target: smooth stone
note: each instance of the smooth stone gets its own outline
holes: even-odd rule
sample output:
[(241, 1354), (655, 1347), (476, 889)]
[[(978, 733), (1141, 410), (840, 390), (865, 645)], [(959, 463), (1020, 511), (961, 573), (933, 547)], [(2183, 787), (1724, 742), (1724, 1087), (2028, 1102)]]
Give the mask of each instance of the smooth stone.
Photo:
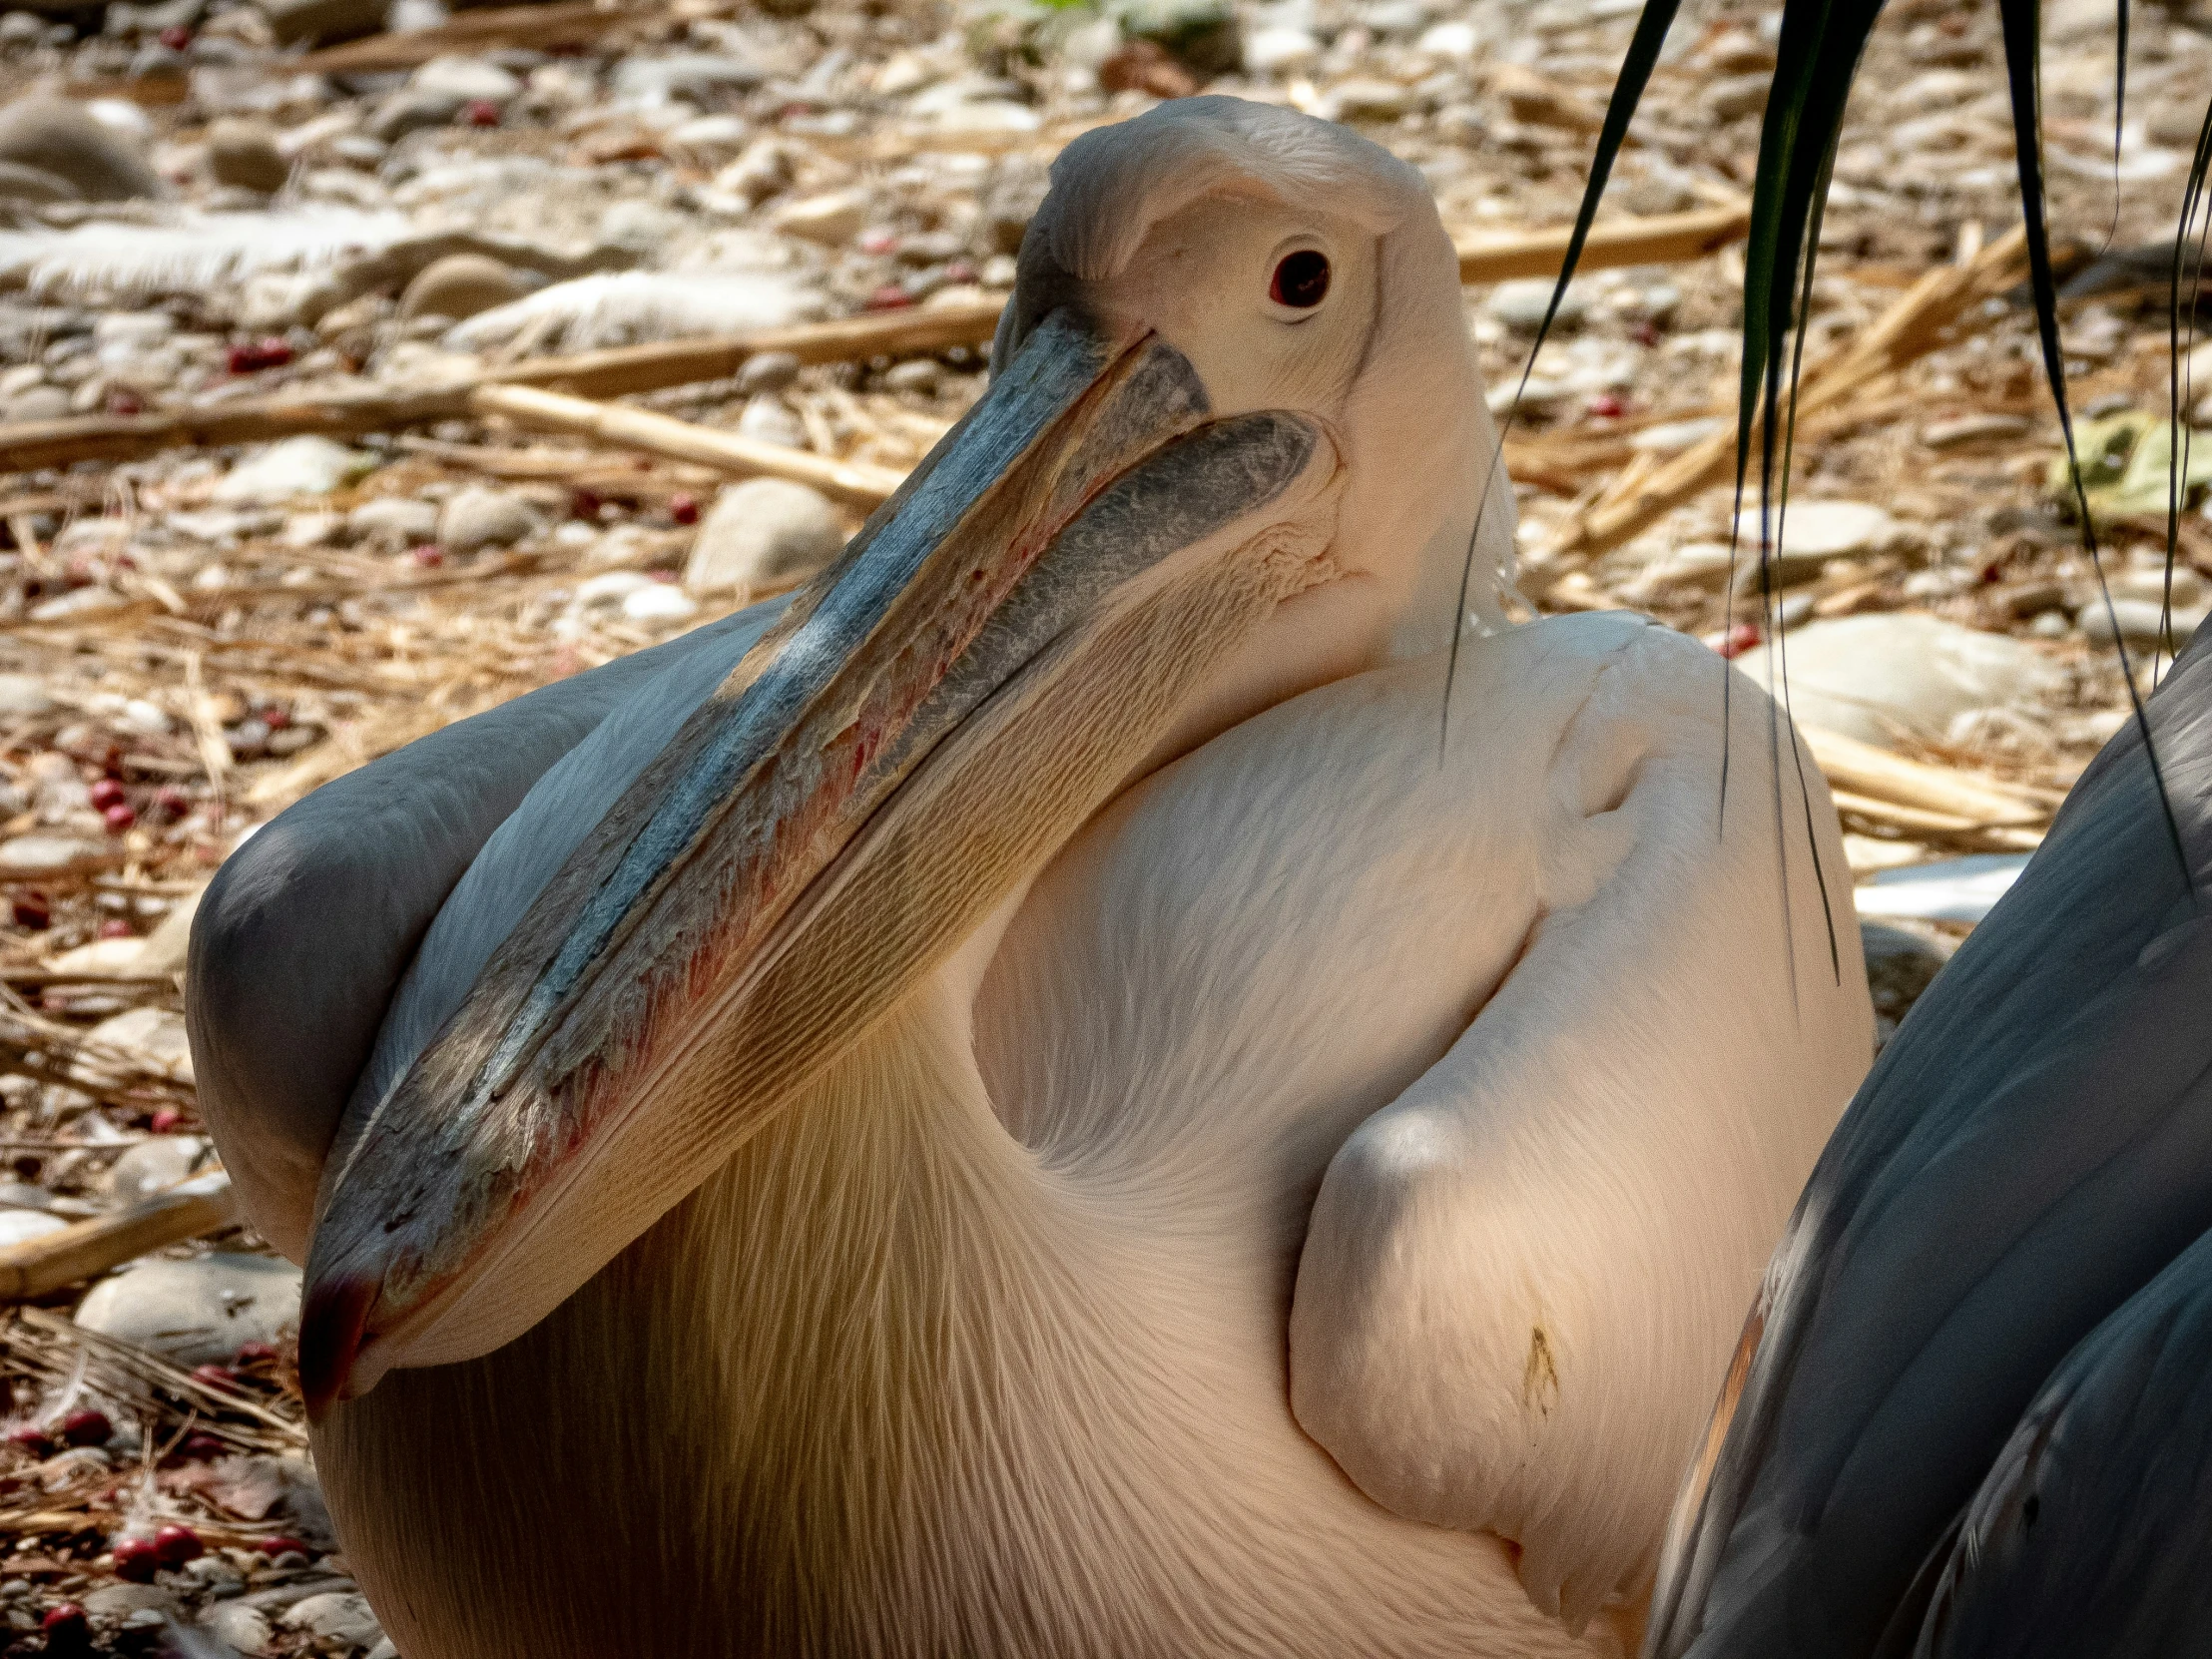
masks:
[(439, 315), (459, 320), (516, 300), (528, 290), (514, 272), (492, 258), (463, 254), (440, 259), (423, 269), (407, 285), (399, 301), (399, 316)]
[(143, 955), (143, 941), (136, 938), (98, 939), (63, 951), (48, 959), (46, 966), (53, 972), (98, 977), (136, 974)]
[[(1786, 579), (1802, 572), (1817, 574), (1820, 565), (1830, 558), (1862, 556), (1884, 550), (1900, 535), (1900, 525), (1888, 511), (1873, 504), (1841, 500), (1792, 501), (1780, 519), (1782, 533), (1779, 554)], [(1758, 507), (1746, 507), (1738, 518), (1738, 534), (1755, 574), (1762, 531), (1762, 513)]]
[(309, 434), (279, 440), (240, 463), (214, 487), (213, 499), (227, 505), (274, 505), (297, 498), (327, 495), (373, 470), (379, 462), (374, 455), (354, 450), (325, 437)]
[(433, 541), (437, 533), (439, 512), (436, 503), (397, 496), (382, 496), (360, 504), (347, 515), (347, 530), (355, 537), (388, 551), (399, 551)]
[(1415, 51), (1427, 56), (1453, 58), (1464, 60), (1472, 59), (1481, 45), (1481, 35), (1472, 23), (1461, 20), (1447, 20), (1430, 25), (1415, 42)]
[(598, 241), (602, 244), (648, 256), (667, 247), (684, 233), (688, 225), (683, 216), (655, 203), (639, 200), (625, 200), (613, 204), (602, 214), (597, 229)]
[[(149, 1066), (190, 1082), (192, 1078), (192, 1059), (184, 1017), (173, 1010), (152, 1006), (145, 1006), (124, 1011), (99, 1022), (86, 1034), (89, 1040), (122, 1050)], [(106, 941), (139, 945), (133, 957), (134, 965), (144, 964), (146, 939)]]
[(77, 1308), (78, 1326), (145, 1347), (186, 1366), (228, 1362), (246, 1342), (274, 1344), (298, 1320), (301, 1272), (284, 1261), (238, 1254), (217, 1254), (185, 1260), (148, 1258), (99, 1282)]
[(369, 122), (369, 135), (383, 144), (391, 145), (414, 132), (444, 127), (451, 124), (469, 100), (445, 91), (410, 86), (393, 93), (377, 107)]
[(1308, 29), (1293, 27), (1272, 26), (1255, 30), (1243, 42), (1243, 67), (1248, 74), (1270, 76), (1308, 67), (1322, 55), (1322, 44)]
[(36, 718), (53, 712), (55, 705), (40, 680), (28, 674), (0, 674), (0, 718)]
[(2031, 424), (2022, 416), (1997, 413), (1965, 415), (1931, 421), (1922, 428), (1921, 440), (1929, 448), (1942, 450), (1983, 442), (2010, 440), (2026, 436)]
[(53, 1196), (42, 1188), (19, 1181), (0, 1181), (0, 1209), (45, 1211), (51, 1208)]
[(331, 1591), (307, 1597), (295, 1603), (284, 1613), (282, 1621), (287, 1629), (307, 1631), (318, 1638), (340, 1641), (356, 1647), (364, 1647), (381, 1639), (383, 1634), (366, 1598), (357, 1593)]
[(31, 1209), (0, 1208), (0, 1249), (5, 1249), (53, 1234), (72, 1224), (67, 1218)]
[(652, 584), (652, 578), (634, 569), (612, 569), (586, 579), (577, 586), (574, 603), (581, 608), (618, 605)]
[(736, 381), (736, 391), (749, 399), (758, 395), (782, 391), (796, 381), (803, 365), (798, 355), (785, 351), (767, 351), (757, 353), (747, 359), (739, 371)]
[(856, 191), (839, 191), (807, 198), (789, 205), (776, 214), (775, 227), (785, 234), (830, 248), (843, 248), (855, 238), (866, 224), (868, 207), (866, 196)]
[(207, 142), (210, 173), (219, 184), (272, 195), (285, 185), (291, 168), (276, 146), (275, 132), (267, 123), (250, 118), (233, 116), (219, 119), (210, 129)]
[(720, 95), (746, 93), (764, 84), (767, 76), (759, 66), (745, 59), (709, 54), (678, 54), (662, 57), (625, 57), (616, 64), (609, 86), (614, 98), (650, 105), (683, 100), (704, 106), (715, 102)]
[(519, 95), (523, 84), (509, 71), (483, 60), (459, 56), (440, 56), (420, 65), (409, 79), (409, 89), (418, 93), (443, 95), (464, 103), (479, 101), (502, 105)]
[(36, 878), (101, 869), (119, 860), (105, 844), (64, 836), (34, 833), (16, 836), (0, 842), (0, 876), (12, 878)]
[(699, 614), (700, 604), (678, 586), (664, 582), (653, 582), (630, 593), (622, 602), (622, 613), (627, 620), (653, 626), (671, 626), (691, 620)]
[(95, 1617), (120, 1619), (130, 1614), (146, 1610), (174, 1616), (180, 1609), (174, 1594), (158, 1585), (123, 1582), (103, 1585), (86, 1593), (78, 1599), (86, 1613)]
[(806, 429), (800, 417), (775, 397), (765, 394), (750, 399), (741, 413), (736, 429), (744, 437), (789, 448), (804, 448), (807, 442)]
[(449, 551), (465, 553), (489, 547), (508, 547), (530, 536), (538, 527), (538, 517), (520, 497), (482, 486), (471, 486), (447, 500), (439, 514), (436, 533), (439, 544)]
[(218, 1601), (203, 1610), (200, 1623), (208, 1632), (242, 1654), (258, 1657), (275, 1653), (275, 1631), (268, 1618), (259, 1609), (232, 1601)]
[[(1492, 319), (1517, 332), (1533, 334), (1542, 323), (1556, 284), (1549, 278), (1521, 278), (1497, 283), (1485, 302), (1484, 309)], [(1587, 295), (1578, 283), (1570, 283), (1560, 301), (1553, 328), (1573, 328), (1583, 320), (1587, 307)]]
[(160, 178), (128, 140), (73, 101), (33, 94), (0, 107), (0, 163), (31, 169), (64, 181), (79, 200), (105, 202), (159, 197), (164, 193)]
[(2075, 616), (2083, 636), (2095, 645), (2112, 646), (2116, 637), (2130, 644), (2160, 644), (2171, 653), (2186, 645), (2209, 611), (2202, 605), (2184, 605), (2178, 593), (2169, 618), (2162, 599), (2114, 593), (2108, 611), (2102, 598), (2090, 600)]
[(2029, 855), (2023, 854), (1979, 854), (1879, 872), (1854, 890), (1860, 917), (1903, 918), (1972, 924), (1981, 920), (2025, 868)]
[(1236, 12), (1227, 0), (1123, 0), (1109, 8), (1127, 39), (1152, 41), (1202, 75), (1228, 74), (1237, 68), (1243, 54)]
[(846, 538), (833, 507), (820, 492), (792, 480), (756, 477), (724, 488), (702, 523), (684, 570), (684, 587), (697, 596), (719, 595), (783, 585), (823, 567), (840, 551)]
[[(1787, 652), (1788, 683), (1795, 719), (1879, 746), (1897, 747), (1902, 737), (1941, 743), (1958, 717), (1982, 710), (2031, 708), (2057, 692), (2064, 682), (2064, 673), (2033, 646), (2005, 635), (1983, 632), (1924, 615), (1900, 612), (1864, 615), (1810, 623), (1789, 632)], [(1736, 661), (1760, 685), (1768, 684), (1768, 648), (1761, 645)]]
[(208, 1142), (196, 1136), (166, 1135), (143, 1141), (121, 1154), (114, 1162), (108, 1178), (109, 1191), (119, 1205), (135, 1204), (162, 1192), (195, 1175), (208, 1150)]
[(922, 357), (895, 364), (885, 372), (883, 379), (886, 388), (895, 392), (907, 392), (925, 396), (934, 395), (942, 382), (943, 366), (931, 358)]
[(1333, 90), (1329, 99), (1337, 119), (1349, 121), (1395, 121), (1420, 109), (1420, 99), (1413, 90), (1394, 82), (1366, 78), (1345, 81)]
[(65, 389), (54, 385), (36, 385), (12, 398), (7, 405), (8, 420), (19, 422), (59, 419), (71, 413), (71, 397)]

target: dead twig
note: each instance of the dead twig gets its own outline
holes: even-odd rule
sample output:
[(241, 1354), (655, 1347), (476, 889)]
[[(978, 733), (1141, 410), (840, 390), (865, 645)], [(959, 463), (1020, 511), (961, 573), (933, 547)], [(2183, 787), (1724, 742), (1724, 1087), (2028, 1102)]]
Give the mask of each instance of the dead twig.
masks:
[(154, 1251), (227, 1228), (235, 1223), (236, 1207), (229, 1177), (220, 1171), (192, 1178), (176, 1187), (109, 1215), (96, 1217), (0, 1251), (0, 1301), (24, 1301), (88, 1280)]

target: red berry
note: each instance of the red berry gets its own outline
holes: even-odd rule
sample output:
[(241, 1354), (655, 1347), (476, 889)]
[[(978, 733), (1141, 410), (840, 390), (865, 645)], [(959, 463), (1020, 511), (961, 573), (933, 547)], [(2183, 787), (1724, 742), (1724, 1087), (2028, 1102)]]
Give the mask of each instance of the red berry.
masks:
[(159, 38), (162, 45), (173, 51), (182, 52), (190, 46), (194, 38), (193, 30), (184, 25), (178, 24), (167, 27), (160, 31)]
[(230, 1389), (235, 1382), (234, 1373), (228, 1368), (219, 1364), (209, 1363), (196, 1367), (191, 1374), (196, 1381), (220, 1388)]
[(132, 1582), (151, 1582), (162, 1564), (155, 1541), (149, 1538), (138, 1537), (125, 1539), (115, 1544), (113, 1552), (114, 1570), (117, 1576)]
[(1732, 625), (1719, 649), (1719, 654), (1728, 659), (1734, 659), (1761, 644), (1760, 629), (1754, 624), (1746, 622)]
[(116, 388), (106, 395), (106, 410), (111, 416), (128, 417), (144, 413), (144, 403), (137, 393), (125, 388)]
[(700, 507), (697, 499), (685, 492), (671, 497), (668, 505), (671, 517), (676, 524), (689, 526), (697, 523), (700, 517)]
[(96, 810), (104, 811), (126, 800), (126, 794), (121, 784), (112, 778), (103, 777), (92, 784), (88, 792), (90, 803)]
[(423, 544), (412, 549), (410, 555), (414, 563), (425, 568), (434, 568), (442, 565), (444, 558), (443, 549), (433, 544)]
[(294, 1537), (278, 1535), (261, 1540), (256, 1547), (265, 1555), (275, 1557), (289, 1553), (295, 1553), (304, 1556), (312, 1553), (306, 1544)]
[(14, 894), (11, 905), (13, 922), (18, 926), (28, 931), (42, 931), (51, 925), (51, 905), (46, 895), (34, 889)]
[(603, 503), (600, 497), (593, 491), (583, 488), (576, 488), (571, 492), (570, 507), (572, 516), (586, 520), (597, 520)]
[(182, 1123), (183, 1115), (177, 1108), (165, 1106), (158, 1109), (151, 1116), (150, 1127), (154, 1134), (172, 1134)]
[(283, 365), (291, 361), (292, 351), (287, 341), (278, 336), (271, 336), (255, 343), (232, 345), (227, 352), (227, 367), (233, 375), (246, 374)]
[(178, 1446), (175, 1455), (186, 1460), (211, 1460), (227, 1455), (231, 1448), (219, 1437), (203, 1431), (196, 1431), (186, 1436)]
[(271, 1345), (259, 1342), (248, 1342), (240, 1346), (236, 1355), (237, 1362), (242, 1365), (277, 1360), (277, 1351)]
[(113, 1426), (107, 1415), (97, 1408), (86, 1407), (70, 1412), (57, 1425), (60, 1439), (67, 1445), (78, 1447), (104, 1445), (113, 1435)]
[(205, 1547), (199, 1535), (191, 1527), (180, 1524), (169, 1524), (158, 1529), (153, 1540), (156, 1553), (162, 1565), (169, 1567), (178, 1567), (205, 1554)]
[(129, 922), (119, 917), (111, 917), (102, 921), (99, 928), (99, 937), (104, 939), (127, 938), (133, 936), (134, 931)]
[(184, 818), (191, 809), (192, 804), (190, 796), (178, 786), (168, 785), (158, 790), (154, 798), (154, 807), (162, 820), (171, 822)]
[(912, 297), (898, 284), (886, 284), (871, 290), (865, 301), (865, 308), (872, 311), (906, 308), (912, 304)]
[(75, 1603), (62, 1603), (47, 1611), (40, 1622), (45, 1639), (47, 1654), (55, 1656), (89, 1653), (91, 1649), (91, 1632), (89, 1622), (83, 1609)]
[(1587, 411), (1592, 417), (1606, 419), (1617, 419), (1625, 413), (1625, 405), (1619, 397), (1610, 393), (1600, 393), (1588, 402)]
[(45, 1432), (31, 1424), (21, 1424), (7, 1430), (3, 1436), (5, 1443), (15, 1446), (33, 1456), (44, 1457), (51, 1452), (53, 1442)]
[(964, 260), (956, 260), (945, 266), (943, 275), (947, 283), (966, 284), (975, 282), (978, 278), (978, 275), (974, 267)]
[(873, 256), (893, 254), (899, 244), (895, 232), (879, 228), (862, 233), (856, 245), (861, 253)]
[(283, 730), (291, 724), (291, 716), (287, 708), (279, 705), (271, 705), (259, 711), (257, 717), (272, 731)]
[(476, 127), (497, 127), (500, 123), (501, 113), (498, 105), (490, 100), (480, 99), (470, 101), (464, 106), (462, 114), (465, 124)]
[(119, 803), (103, 811), (102, 816), (108, 831), (113, 834), (120, 834), (130, 830), (136, 823), (136, 812), (127, 804)]
[(1629, 330), (1631, 338), (1639, 344), (1648, 348), (1657, 344), (1661, 337), (1661, 331), (1655, 323), (1647, 319), (1643, 319), (1634, 323)]

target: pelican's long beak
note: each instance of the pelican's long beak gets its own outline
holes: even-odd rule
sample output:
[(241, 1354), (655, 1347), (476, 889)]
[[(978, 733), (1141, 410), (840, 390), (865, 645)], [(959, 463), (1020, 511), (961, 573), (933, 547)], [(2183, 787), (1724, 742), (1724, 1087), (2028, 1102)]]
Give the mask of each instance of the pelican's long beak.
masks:
[(1192, 364), (1157, 336), (1095, 325), (1062, 309), (1041, 322), (978, 404), (684, 728), (580, 846), (496, 953), (457, 1012), (389, 1094), (349, 1111), (325, 1168), (307, 1274), (299, 1369), (311, 1412), (366, 1389), (391, 1366), (447, 1364), (500, 1348), (543, 1318), (689, 1192), (973, 930), (1142, 766), (1208, 673), (1286, 598), (1324, 579), (1339, 460), (1317, 421), (1276, 411), (1216, 417)]

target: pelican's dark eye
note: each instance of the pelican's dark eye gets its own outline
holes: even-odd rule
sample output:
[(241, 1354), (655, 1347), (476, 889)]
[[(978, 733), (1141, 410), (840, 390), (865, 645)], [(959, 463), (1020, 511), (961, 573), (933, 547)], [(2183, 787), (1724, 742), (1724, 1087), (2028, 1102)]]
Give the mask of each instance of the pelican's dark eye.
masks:
[(1285, 257), (1276, 267), (1271, 280), (1269, 297), (1278, 303), (1301, 309), (1311, 308), (1321, 303), (1328, 291), (1331, 277), (1331, 266), (1326, 256), (1315, 250), (1301, 250)]

